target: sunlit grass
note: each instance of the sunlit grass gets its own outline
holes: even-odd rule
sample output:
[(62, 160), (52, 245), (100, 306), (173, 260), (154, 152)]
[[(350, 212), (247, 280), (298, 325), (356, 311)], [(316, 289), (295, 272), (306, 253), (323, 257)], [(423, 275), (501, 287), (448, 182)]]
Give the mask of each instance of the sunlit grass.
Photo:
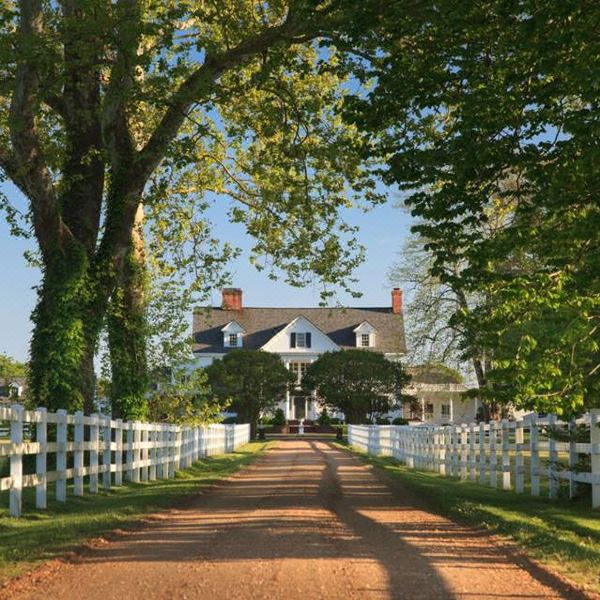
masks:
[[(14, 519), (7, 515), (8, 497), (5, 491), (0, 496), (0, 579), (18, 575), (39, 562), (61, 555), (85, 541), (98, 536), (113, 529), (131, 526), (146, 514), (172, 506), (179, 499), (193, 494), (203, 487), (234, 472), (253, 461), (268, 446), (269, 442), (251, 442), (233, 453), (200, 460), (188, 469), (177, 472), (174, 479), (125, 485), (107, 492), (101, 491), (97, 494), (74, 497), (70, 488), (66, 504), (50, 500), (48, 510), (35, 510), (34, 505), (34, 490), (30, 488), (24, 491), (24, 511), (22, 518)], [(49, 486), (49, 499), (54, 497), (54, 486)]]
[(427, 507), (448, 517), (479, 526), (512, 539), (525, 553), (590, 591), (600, 592), (600, 510), (592, 510), (590, 496), (574, 500), (555, 500), (491, 488), (464, 481), (443, 477), (434, 473), (413, 470), (388, 457), (369, 457), (361, 452), (357, 452), (365, 461), (378, 467), (418, 497)]

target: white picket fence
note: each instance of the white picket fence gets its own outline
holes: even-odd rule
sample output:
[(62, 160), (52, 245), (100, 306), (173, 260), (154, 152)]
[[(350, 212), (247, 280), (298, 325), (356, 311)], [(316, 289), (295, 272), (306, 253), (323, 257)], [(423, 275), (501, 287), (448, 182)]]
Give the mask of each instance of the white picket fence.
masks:
[[(547, 485), (549, 497), (555, 498), (558, 494), (560, 480), (568, 480), (570, 497), (577, 495), (577, 484), (591, 484), (593, 508), (600, 508), (600, 409), (594, 409), (585, 417), (568, 423), (560, 421), (553, 415), (544, 418), (528, 417), (524, 420), (442, 426), (408, 426), (348, 425), (348, 443), (372, 455), (392, 456), (400, 462), (412, 468), (437, 472), (443, 475), (497, 487), (500, 479), (502, 489), (523, 493), (528, 485), (532, 496), (540, 496), (542, 483)], [(590, 455), (590, 471), (577, 470), (582, 455)], [(575, 431), (583, 432), (587, 441), (581, 442), (576, 440)], [(558, 441), (561, 432), (569, 441)]]
[[(28, 487), (36, 487), (35, 502), (37, 509), (47, 508), (47, 485), (55, 481), (55, 498), (63, 503), (67, 498), (67, 482), (73, 479), (73, 495), (82, 496), (84, 492), (84, 477), (88, 476), (89, 493), (98, 493), (100, 475), (103, 489), (123, 485), (124, 480), (134, 482), (173, 478), (176, 470), (186, 468), (201, 457), (232, 452), (250, 440), (250, 428), (249, 424), (235, 425), (213, 425), (195, 427), (116, 420), (102, 415), (85, 416), (80, 412), (70, 415), (64, 410), (49, 412), (44, 408), (26, 412), (20, 404), (0, 408), (0, 421), (10, 422), (10, 440), (0, 444), (0, 457), (10, 457), (10, 477), (0, 478), (0, 491), (9, 490), (10, 515), (17, 517), (22, 513), (22, 489)], [(23, 474), (23, 457), (27, 455), (36, 455), (36, 473)], [(28, 423), (35, 424), (35, 442), (25, 440), (24, 432)], [(47, 471), (48, 454), (55, 454), (55, 470)], [(54, 434), (54, 441), (48, 439), (49, 424)]]

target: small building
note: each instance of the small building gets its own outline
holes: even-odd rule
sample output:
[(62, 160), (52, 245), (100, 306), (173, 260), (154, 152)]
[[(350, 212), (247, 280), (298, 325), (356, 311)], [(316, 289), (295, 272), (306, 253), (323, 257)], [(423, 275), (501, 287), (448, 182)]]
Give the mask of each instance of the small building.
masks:
[(476, 421), (478, 406), (477, 399), (464, 399), (463, 394), (468, 388), (462, 382), (462, 378), (457, 374), (441, 365), (420, 365), (406, 368), (412, 377), (409, 385), (404, 389), (405, 393), (417, 399), (416, 405), (405, 405), (399, 415), (409, 420), (439, 425), (450, 423), (468, 423)]

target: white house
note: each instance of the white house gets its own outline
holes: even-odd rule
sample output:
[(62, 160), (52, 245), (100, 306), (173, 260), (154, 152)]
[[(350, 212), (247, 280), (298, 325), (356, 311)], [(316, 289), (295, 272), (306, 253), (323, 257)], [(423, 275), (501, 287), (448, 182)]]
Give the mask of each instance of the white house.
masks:
[[(397, 288), (392, 290), (391, 305), (386, 307), (338, 308), (265, 308), (244, 306), (242, 289), (226, 288), (223, 292), (221, 307), (200, 308), (195, 311), (193, 320), (194, 350), (197, 366), (206, 366), (234, 348), (258, 349), (279, 354), (286, 366), (296, 374), (299, 383), (308, 365), (325, 352), (356, 348), (364, 350), (382, 352), (389, 360), (400, 360), (406, 353), (402, 307), (402, 291)], [(321, 409), (316, 398), (292, 392), (279, 404), (288, 419), (316, 419)]]
[[(259, 349), (279, 354), (285, 365), (296, 374), (299, 384), (309, 364), (325, 352), (355, 348), (383, 353), (389, 360), (401, 360), (406, 354), (405, 334), (402, 307), (402, 291), (398, 288), (392, 289), (390, 306), (381, 307), (331, 308), (278, 308), (244, 307), (242, 289), (227, 288), (222, 291), (222, 306), (200, 308), (194, 311), (193, 325), (195, 364), (199, 367), (206, 366), (235, 348)], [(452, 377), (447, 370), (425, 366), (407, 367), (412, 376), (411, 384), (404, 391), (419, 400), (418, 411), (408, 405), (391, 413), (390, 417), (402, 416), (408, 419), (433, 423), (472, 422), (476, 419), (477, 404), (475, 400), (462, 401), (461, 394), (467, 388)], [(302, 394), (299, 389), (288, 393), (280, 404), (287, 419), (316, 419), (321, 409), (318, 399)]]

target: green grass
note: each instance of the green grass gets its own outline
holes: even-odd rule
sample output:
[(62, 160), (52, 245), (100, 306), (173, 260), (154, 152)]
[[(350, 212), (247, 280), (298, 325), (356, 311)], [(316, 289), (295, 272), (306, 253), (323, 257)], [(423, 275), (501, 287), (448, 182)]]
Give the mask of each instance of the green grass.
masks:
[[(49, 502), (48, 510), (35, 510), (34, 505), (34, 489), (24, 490), (24, 512), (22, 518), (14, 519), (7, 515), (8, 497), (5, 491), (0, 496), (0, 580), (19, 575), (38, 563), (66, 553), (85, 541), (117, 528), (131, 527), (146, 514), (175, 505), (177, 501), (195, 493), (201, 488), (236, 471), (253, 461), (268, 446), (269, 442), (251, 442), (231, 454), (215, 456), (196, 462), (191, 468), (177, 472), (174, 479), (127, 485), (94, 495), (87, 494), (82, 497), (73, 497), (71, 488), (66, 503)], [(49, 486), (49, 499), (53, 497), (54, 491), (53, 486)]]
[(513, 540), (525, 553), (589, 591), (600, 593), (600, 510), (591, 509), (590, 496), (574, 500), (538, 498), (509, 491), (504, 491), (444, 477), (437, 474), (412, 470), (387, 457), (370, 457), (359, 451), (352, 449), (367, 462), (379, 468), (414, 493), (431, 509), (452, 519), (479, 526)]

